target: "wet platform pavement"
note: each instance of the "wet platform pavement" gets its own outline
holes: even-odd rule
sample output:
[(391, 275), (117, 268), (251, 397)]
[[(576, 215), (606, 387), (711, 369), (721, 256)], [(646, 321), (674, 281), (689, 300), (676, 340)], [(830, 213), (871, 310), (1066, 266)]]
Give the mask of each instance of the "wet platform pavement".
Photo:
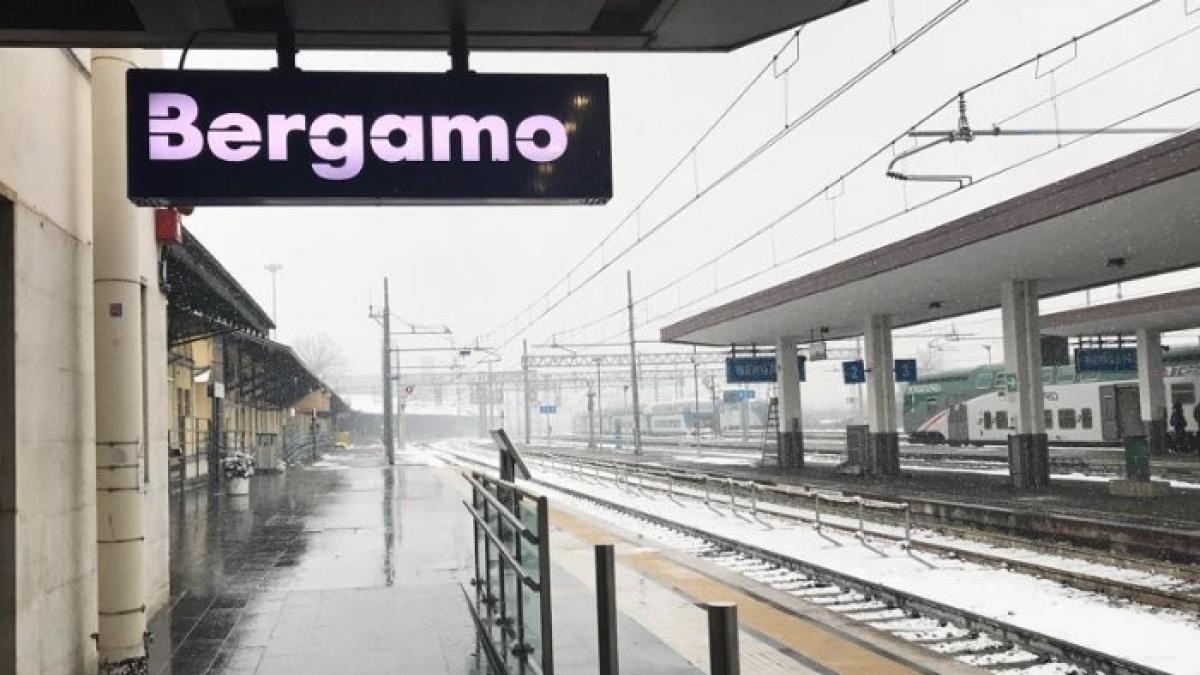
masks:
[(458, 586), (471, 562), (470, 531), (456, 492), (422, 463), (386, 469), (379, 452), (342, 452), (340, 457), (277, 475), (254, 476), (250, 497), (214, 495), (204, 486), (172, 496), (172, 605), (153, 618), (152, 673), (194, 674), (209, 673), (428, 673), (469, 674), (486, 672), (475, 646), (473, 627)]
[[(473, 553), (470, 520), (461, 502), (468, 488), (455, 469), (430, 465), (423, 453), (399, 453), (395, 468), (386, 467), (380, 450), (352, 450), (329, 454), (312, 466), (290, 468), (286, 473), (254, 476), (249, 497), (212, 494), (206, 485), (172, 495), (172, 603), (152, 620), (151, 672), (158, 674), (353, 674), (396, 673), (474, 675), (488, 672), (459, 583), (469, 580)], [(586, 580), (591, 569), (570, 571), (557, 564), (552, 567), (557, 673), (595, 672), (595, 598)], [(704, 672), (624, 612), (619, 618), (623, 671), (681, 674)], [(582, 547), (567, 534), (555, 531), (556, 551)], [(684, 609), (700, 614), (703, 610), (676, 598)]]

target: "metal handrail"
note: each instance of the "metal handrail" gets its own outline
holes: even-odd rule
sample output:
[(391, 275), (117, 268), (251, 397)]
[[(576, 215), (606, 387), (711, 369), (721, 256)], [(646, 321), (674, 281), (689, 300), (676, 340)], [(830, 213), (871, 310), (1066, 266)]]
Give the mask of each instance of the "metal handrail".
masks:
[[(465, 471), (461, 474), (472, 486), (479, 491), (482, 495), (509, 523), (515, 529), (521, 533), (524, 538), (534, 544), (538, 543), (538, 536), (524, 524), (519, 517), (514, 514), (484, 485)], [(506, 487), (512, 484), (497, 480), (493, 483)]]
[(542, 586), (523, 570), (519, 562), (515, 560), (497, 536), (491, 531), (485, 518), (469, 503), (463, 500), (463, 504), (473, 517), (483, 528), (484, 533), (496, 546), (499, 552), (520, 579), (532, 590), (540, 592)]
[(515, 483), (474, 471), (469, 474), (476, 477), (479, 480), (488, 484), (492, 484), (504, 487), (532, 500), (536, 500), (542, 496)]

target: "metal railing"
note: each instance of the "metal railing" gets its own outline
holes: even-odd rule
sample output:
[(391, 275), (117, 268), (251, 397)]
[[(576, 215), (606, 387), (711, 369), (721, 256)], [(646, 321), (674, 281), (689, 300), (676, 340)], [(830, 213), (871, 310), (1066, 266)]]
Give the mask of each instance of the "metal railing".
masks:
[(284, 461), (290, 464), (306, 461), (315, 461), (324, 452), (332, 451), (334, 447), (334, 436), (327, 432), (321, 432), (314, 437), (311, 433), (287, 433), (281, 440), (283, 444), (282, 449)]
[(186, 417), (182, 418), (183, 428), (168, 430), (168, 446), (170, 450), (170, 469), (173, 481), (179, 483), (195, 480), (206, 473), (200, 470), (206, 462), (210, 441), (209, 420), (204, 418)]
[(463, 503), (473, 520), (474, 542), (473, 594), (465, 589), (471, 611), (495, 673), (528, 672), (554, 675), (553, 655), (548, 508), (547, 499), (516, 485), (478, 472), (464, 473), (464, 477), (472, 488), (471, 500)]
[[(788, 515), (811, 521), (815, 528), (834, 527), (841, 529), (855, 529), (859, 538), (878, 533), (867, 528), (866, 512), (873, 512), (873, 522), (897, 522), (903, 526), (902, 547), (911, 547), (912, 508), (909, 502), (878, 500), (805, 485), (782, 485), (688, 471), (681, 471), (655, 466), (647, 466), (626, 462), (612, 462), (568, 455), (538, 456), (534, 461), (559, 473), (601, 483), (609, 480), (616, 486), (636, 493), (645, 494), (648, 479), (655, 482), (650, 488), (667, 492), (670, 497), (689, 496), (701, 499), (709, 506), (721, 495), (720, 503), (725, 504), (735, 513), (745, 507), (755, 519), (765, 510), (760, 502), (762, 494), (772, 494), (786, 505), (802, 506), (804, 500), (811, 499), (811, 518), (798, 513)], [(835, 525), (822, 516), (839, 515), (857, 520), (857, 526)], [(678, 488), (682, 485), (690, 486), (689, 492)]]

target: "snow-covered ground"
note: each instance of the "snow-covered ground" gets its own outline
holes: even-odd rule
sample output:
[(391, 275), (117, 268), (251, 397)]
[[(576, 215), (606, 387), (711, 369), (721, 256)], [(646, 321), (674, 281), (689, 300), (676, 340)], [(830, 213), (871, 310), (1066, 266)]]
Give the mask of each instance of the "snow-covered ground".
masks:
[[(1200, 673), (1200, 618), (1180, 612), (1148, 607), (1079, 590), (1012, 571), (979, 565), (953, 558), (913, 552), (883, 538), (861, 541), (852, 534), (826, 529), (819, 532), (809, 525), (767, 515), (751, 518), (746, 503), (733, 513), (726, 502), (707, 506), (697, 500), (630, 488), (566, 473), (558, 474), (533, 462), (539, 479), (635, 508), (684, 524), (908, 592), (1173, 673)], [(1179, 588), (1184, 582), (1164, 577), (1021, 550), (1004, 549), (918, 531), (917, 537), (1053, 566), (1163, 588)], [(612, 518), (611, 512), (547, 487), (543, 490), (554, 503)], [(476, 450), (470, 443), (441, 443), (448, 450), (464, 453)]]
[[(677, 452), (666, 456), (674, 463), (716, 466), (732, 466), (751, 467), (756, 466), (759, 460), (759, 455), (745, 452), (724, 452), (705, 449), (702, 453), (690, 452)], [(965, 473), (987, 475), (1007, 476), (1009, 472), (1007, 466), (989, 467), (971, 466), (969, 458), (959, 462), (969, 466), (954, 466), (954, 460), (937, 464), (920, 464), (906, 461), (902, 462), (902, 468), (907, 471), (948, 473)], [(1051, 474), (1054, 481), (1089, 482), (1106, 482), (1120, 477), (1115, 474), (1085, 474), (1077, 472), (1057, 472)], [(806, 454), (805, 461), (812, 464), (827, 465), (837, 465), (845, 459), (843, 455), (817, 452)], [(1200, 483), (1178, 480), (1168, 480), (1171, 486), (1182, 489), (1200, 489)]]

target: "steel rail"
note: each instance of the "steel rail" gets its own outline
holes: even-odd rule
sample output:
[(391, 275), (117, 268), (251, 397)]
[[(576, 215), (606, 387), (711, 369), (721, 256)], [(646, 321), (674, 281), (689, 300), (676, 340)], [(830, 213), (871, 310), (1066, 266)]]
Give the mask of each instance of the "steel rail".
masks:
[[(787, 506), (776, 502), (756, 502), (755, 510), (777, 517), (800, 522), (816, 524), (823, 528), (852, 533), (860, 533), (903, 544), (914, 550), (941, 555), (952, 555), (962, 560), (999, 568), (1005, 568), (1058, 582), (1076, 589), (1118, 597), (1157, 607), (1176, 609), (1200, 614), (1200, 596), (1188, 595), (1124, 581), (1075, 572), (1034, 562), (976, 551), (949, 545), (925, 541), (878, 530), (863, 530), (862, 525), (843, 524), (771, 508), (771, 504)], [(843, 517), (851, 517), (845, 511), (857, 509), (860, 504), (875, 511), (906, 511), (909, 504), (903, 502), (890, 502), (817, 490), (804, 486), (794, 487), (735, 480), (733, 484), (767, 495), (773, 494), (795, 499), (812, 497), (839, 506), (829, 509)], [(706, 474), (645, 469), (642, 473), (654, 477), (664, 477), (671, 481), (676, 479), (693, 480), (702, 479)], [(699, 498), (695, 495), (677, 492), (673, 487), (664, 487), (639, 481), (636, 487), (676, 495)], [(709, 499), (729, 503), (718, 492)], [(892, 524), (882, 519), (875, 519), (877, 523)]]
[[(984, 535), (988, 538), (1002, 540), (1008, 544), (1056, 554), (1083, 558), (1106, 564), (1140, 567), (1158, 573), (1200, 581), (1200, 571), (1195, 564), (1177, 561), (1162, 561), (1142, 556), (1123, 555), (1084, 544), (1075, 544), (1048, 546), (1045, 541), (1032, 535), (999, 531), (1000, 527), (995, 525), (945, 522), (938, 520), (936, 516), (918, 509), (966, 508), (977, 514), (994, 514), (1005, 509), (989, 504), (966, 503), (932, 497), (915, 497), (907, 500), (914, 508), (914, 517), (931, 527), (944, 529), (978, 539)], [(1056, 522), (1084, 522), (1108, 530), (1121, 531), (1151, 527), (1136, 523), (1102, 520), (1086, 514), (1041, 514)], [(1192, 536), (1191, 523), (1180, 522), (1169, 526), (1157, 526), (1167, 536), (1183, 535)], [(1110, 539), (1104, 545), (1146, 549), (1149, 544)], [(714, 471), (694, 471), (698, 475), (706, 475), (715, 480), (725, 480), (736, 475)], [(543, 450), (530, 452), (535, 455), (570, 456)], [(866, 498), (876, 498), (871, 493), (850, 492)], [(816, 490), (836, 489), (813, 486), (796, 486)], [(775, 486), (775, 482), (759, 482), (764, 486)], [(1169, 555), (1179, 555), (1178, 551), (1168, 549)], [(581, 458), (585, 461), (606, 461), (619, 462), (619, 460), (591, 460)], [(1013, 511), (1009, 516), (1022, 514)], [(636, 463), (626, 463), (632, 466), (640, 466)]]
[[(857, 592), (868, 598), (880, 601), (909, 613), (948, 622), (966, 629), (985, 634), (999, 642), (1017, 645), (1035, 654), (1113, 675), (1166, 675), (1164, 671), (989, 617), (965, 610), (820, 565), (798, 559), (646, 512), (640, 509), (538, 479), (532, 479), (537, 483), (584, 501), (590, 501), (605, 507), (714, 544), (725, 549), (757, 558), (783, 568), (793, 570), (820, 581)], [(485, 466), (481, 461), (454, 453), (447, 453), (466, 461)]]

